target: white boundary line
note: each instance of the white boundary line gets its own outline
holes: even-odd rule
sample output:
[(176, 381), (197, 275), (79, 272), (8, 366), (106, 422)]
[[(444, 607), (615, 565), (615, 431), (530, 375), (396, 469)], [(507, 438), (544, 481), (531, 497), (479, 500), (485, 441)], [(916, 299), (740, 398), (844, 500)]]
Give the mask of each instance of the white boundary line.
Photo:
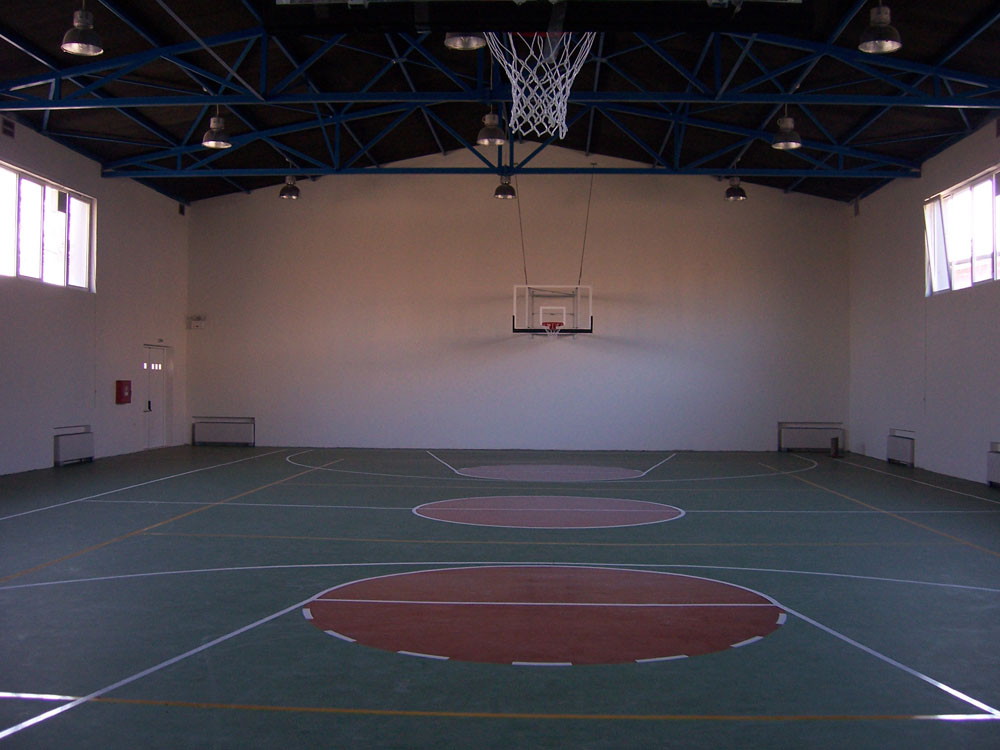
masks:
[(90, 500), (123, 491), (149, 485), (192, 474), (261, 458), (283, 452), (283, 449), (244, 458), (232, 461), (192, 470), (139, 483), (106, 491), (88, 496), (1, 517), (0, 521), (4, 521), (38, 512), (62, 507), (76, 503)]
[[(818, 467), (819, 463), (790, 452), (790, 456), (806, 462), (811, 465), (799, 469), (783, 471), (774, 471), (741, 475), (679, 478), (665, 479), (619, 479), (597, 480), (568, 480), (561, 483), (601, 482), (606, 483), (621, 483), (627, 485), (638, 483), (673, 483), (730, 480), (781, 476), (800, 473), (812, 470)], [(307, 449), (286, 457), (286, 461), (294, 465), (316, 470), (357, 475), (431, 480), (432, 481), (461, 481), (469, 479), (487, 482), (515, 483), (520, 480), (497, 479), (477, 477), (465, 475), (438, 477), (433, 476), (400, 474), (329, 468), (300, 463), (291, 459), (317, 449)], [(427, 452), (449, 469), (456, 471), (453, 467)], [(529, 483), (536, 480), (524, 480)], [(551, 483), (558, 484), (558, 480)]]
[(882, 474), (888, 476), (918, 484), (946, 492), (976, 499), (994, 504), (1000, 504), (1000, 501), (944, 487), (912, 478), (875, 468), (866, 466), (837, 458), (838, 462), (852, 467)]
[(966, 703), (990, 714), (994, 717), (1000, 719), (1000, 709), (992, 707), (893, 659), (793, 609), (782, 606), (788, 613), (850, 645), (937, 688)]
[(313, 599), (309, 598), (295, 604), (192, 649), (95, 691), (8, 728), (0, 731), (0, 740), (66, 712), (83, 704), (189, 658), (289, 613), (302, 608)]

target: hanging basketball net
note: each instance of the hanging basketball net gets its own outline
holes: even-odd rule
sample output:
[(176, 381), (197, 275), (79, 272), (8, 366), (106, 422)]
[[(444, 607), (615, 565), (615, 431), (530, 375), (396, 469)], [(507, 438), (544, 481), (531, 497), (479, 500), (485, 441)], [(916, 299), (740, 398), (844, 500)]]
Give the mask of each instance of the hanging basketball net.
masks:
[(558, 335), (564, 324), (560, 321), (543, 321), (541, 324), (545, 330), (546, 337), (554, 337)]
[(560, 139), (566, 136), (567, 105), (573, 82), (588, 57), (596, 32), (568, 33), (502, 33), (486, 32), (486, 39), (493, 56), (503, 67), (511, 83), (513, 101), (509, 124), (512, 131), (525, 135), (533, 133), (541, 137), (558, 134)]

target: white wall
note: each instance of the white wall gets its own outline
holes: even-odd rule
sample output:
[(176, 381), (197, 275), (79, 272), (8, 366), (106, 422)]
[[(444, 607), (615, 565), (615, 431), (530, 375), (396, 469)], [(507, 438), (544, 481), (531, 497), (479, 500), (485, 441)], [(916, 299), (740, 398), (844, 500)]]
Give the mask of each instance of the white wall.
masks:
[[(750, 201), (724, 202), (725, 185), (710, 178), (596, 176), (581, 283), (594, 285), (595, 334), (554, 341), (510, 333), (512, 286), (525, 281), (518, 216), (522, 212), (528, 283), (577, 284), (590, 176), (520, 176), (518, 202), (493, 200), (494, 177), (448, 175), (400, 176), (371, 175), (300, 182), (303, 197), (298, 202), (279, 201), (276, 188), (199, 202), (191, 210), (190, 313), (207, 315), (207, 328), (190, 332), (190, 413), (257, 417), (261, 444), (396, 447), (699, 449), (774, 449), (777, 420), (846, 420), (848, 371), (846, 224), (842, 205), (747, 184)], [(538, 164), (590, 165), (596, 158), (550, 148)], [(468, 153), (415, 161), (472, 165)], [(601, 167), (619, 163), (600, 157)]]
[(916, 464), (932, 470), (985, 482), (987, 450), (991, 441), (1000, 441), (1000, 283), (990, 283), (970, 289), (925, 298), (923, 200), (1000, 162), (1000, 143), (992, 123), (924, 165), (920, 180), (897, 180), (861, 203), (859, 216), (849, 221), (851, 250), (850, 303), (851, 367), (851, 450), (885, 459), (886, 436), (891, 428), (916, 431)]
[[(187, 218), (178, 215), (177, 203), (128, 180), (100, 179), (99, 165), (18, 125), (15, 138), (0, 137), (0, 160), (91, 196), (97, 199), (97, 293), (54, 287), (30, 280), (0, 277), (0, 474), (53, 465), (53, 428), (64, 425), (90, 424), (95, 432), (95, 451), (101, 456), (142, 450), (146, 444), (145, 423), (139, 398), (144, 343), (172, 347), (173, 412), (169, 419), (173, 444), (189, 440), (186, 400), (187, 346), (184, 326), (187, 294)], [(114, 405), (114, 388), (116, 379), (132, 380), (136, 393), (131, 405)]]

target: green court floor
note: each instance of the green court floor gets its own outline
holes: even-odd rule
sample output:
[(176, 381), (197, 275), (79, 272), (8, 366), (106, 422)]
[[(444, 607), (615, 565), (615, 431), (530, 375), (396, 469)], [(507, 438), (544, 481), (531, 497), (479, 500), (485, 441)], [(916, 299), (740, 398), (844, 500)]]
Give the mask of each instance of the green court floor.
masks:
[[(20, 748), (1000, 748), (1000, 490), (852, 455), (837, 460), (823, 454), (309, 449), (178, 447), (0, 478), (0, 747)], [(464, 660), (374, 645), (310, 622), (319, 594), (363, 579), (381, 585), (436, 571), (471, 571), (467, 590), (448, 612), (489, 599), (474, 576), (502, 568), (531, 571), (641, 571), (757, 595), (781, 610), (780, 627), (732, 646), (689, 656), (574, 665)], [(560, 515), (531, 506), (534, 498), (596, 508), (579, 518), (671, 506), (682, 512), (670, 521), (538, 526), (531, 519)], [(392, 644), (415, 611), (409, 599), (363, 626)], [(508, 620), (485, 616), (455, 636), (489, 648)], [(617, 473), (630, 478), (541, 481), (533, 468)], [(691, 644), (716, 626), (708, 616), (684, 622)], [(451, 523), (412, 512), (435, 502), (463, 520)], [(479, 479), (471, 469), (512, 473), (504, 479)], [(518, 497), (516, 515), (490, 509)], [(639, 607), (625, 593), (608, 607)], [(502, 601), (505, 611), (531, 609), (524, 602)]]

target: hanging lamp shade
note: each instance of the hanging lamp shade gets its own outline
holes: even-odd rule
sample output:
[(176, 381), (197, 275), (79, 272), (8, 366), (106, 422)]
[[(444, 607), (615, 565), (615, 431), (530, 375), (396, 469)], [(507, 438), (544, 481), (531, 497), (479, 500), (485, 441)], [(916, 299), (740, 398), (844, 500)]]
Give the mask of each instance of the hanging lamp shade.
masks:
[(205, 134), (202, 141), (203, 146), (215, 149), (227, 149), (233, 145), (230, 141), (228, 132), (226, 131), (224, 118), (220, 116), (214, 116), (210, 118), (210, 128)]
[(82, 9), (74, 12), (73, 25), (65, 34), (62, 41), (61, 48), (66, 53), (83, 56), (97, 56), (104, 52), (99, 36), (94, 29), (94, 18), (91, 12)]
[(287, 200), (297, 200), (300, 196), (300, 190), (296, 184), (296, 177), (289, 175), (286, 176), (285, 185), (280, 189), (279, 198)]
[(731, 177), (729, 180), (730, 185), (725, 192), (725, 199), (728, 201), (742, 201), (747, 200), (747, 195), (744, 189), (740, 185), (740, 179), (737, 177)]
[(872, 54), (882, 54), (894, 52), (902, 47), (900, 34), (891, 24), (891, 18), (890, 7), (882, 6), (880, 1), (878, 6), (871, 8), (870, 15), (870, 24), (862, 34), (858, 47), (861, 51)]
[(506, 175), (501, 177), (501, 181), (495, 190), (494, 195), (495, 198), (503, 200), (510, 200), (516, 198), (516, 192), (514, 188), (511, 184), (511, 177)]
[(795, 128), (794, 118), (786, 116), (778, 119), (779, 132), (776, 134), (772, 143), (773, 148), (781, 150), (790, 150), (800, 148), (802, 144), (801, 139)]
[(477, 137), (477, 144), (482, 145), (500, 146), (505, 142), (506, 138), (504, 131), (499, 127), (499, 116), (492, 112), (483, 116), (482, 120), (484, 125), (480, 130)]
[(466, 32), (449, 32), (445, 34), (445, 46), (451, 49), (457, 50), (468, 51), (480, 49), (486, 46), (486, 40), (484, 35), (480, 33)]

